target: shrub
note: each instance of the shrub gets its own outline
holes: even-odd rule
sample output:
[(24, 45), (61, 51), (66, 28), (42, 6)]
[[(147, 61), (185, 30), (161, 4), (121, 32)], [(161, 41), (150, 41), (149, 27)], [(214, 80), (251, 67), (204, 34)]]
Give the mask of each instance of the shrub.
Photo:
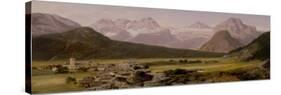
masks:
[(176, 69), (174, 70), (170, 70), (164, 71), (164, 74), (167, 76), (172, 76), (181, 75), (190, 74), (196, 72), (196, 71), (189, 70), (181, 69)]
[(169, 62), (173, 62), (175, 61), (171, 59), (170, 61), (169, 59)]
[(202, 61), (200, 60), (192, 60), (194, 61), (190, 60), (192, 61), (188, 61), (188, 63), (202, 63)]
[(142, 65), (144, 66), (144, 69), (149, 69), (149, 65), (146, 64)]
[(133, 69), (136, 70), (141, 69), (141, 67), (139, 66), (134, 66)]
[(66, 84), (76, 84), (77, 83), (76, 78), (68, 76), (65, 80)]
[(57, 68), (57, 69), (55, 73), (59, 73), (57, 74), (64, 73), (68, 73), (69, 71), (70, 70), (66, 67), (64, 67), (60, 65), (59, 65), (55, 67)]
[(179, 60), (179, 63), (184, 63), (184, 60)]

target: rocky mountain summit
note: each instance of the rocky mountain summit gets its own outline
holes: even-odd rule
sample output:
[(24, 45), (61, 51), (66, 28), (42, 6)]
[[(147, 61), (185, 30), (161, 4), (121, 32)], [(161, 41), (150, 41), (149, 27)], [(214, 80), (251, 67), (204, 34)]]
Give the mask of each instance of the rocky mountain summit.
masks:
[(223, 22), (219, 24), (214, 27), (214, 31), (216, 31), (227, 30), (231, 35), (233, 37), (239, 40), (243, 45), (247, 45), (248, 44), (260, 35), (259, 31), (258, 33), (256, 27), (244, 24), (241, 19), (237, 18), (234, 18), (232, 17)]
[(61, 33), (70, 30), (80, 27), (81, 27), (80, 24), (77, 23), (69, 19), (56, 15), (52, 14), (40, 13), (31, 13), (33, 14), (29, 14), (26, 16), (31, 16), (32, 30), (32, 36), (38, 36), (46, 34), (57, 33)]
[(200, 48), (200, 50), (205, 51), (213, 52), (217, 52), (226, 53), (232, 50), (240, 47), (241, 45), (241, 43), (236, 39), (232, 37), (228, 31), (220, 31), (216, 33), (215, 33), (213, 37), (206, 43)]

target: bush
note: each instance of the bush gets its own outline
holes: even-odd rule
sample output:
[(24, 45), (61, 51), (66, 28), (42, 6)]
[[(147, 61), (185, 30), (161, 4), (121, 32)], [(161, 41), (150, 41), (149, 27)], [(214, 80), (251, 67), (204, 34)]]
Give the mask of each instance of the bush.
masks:
[(149, 65), (146, 64), (142, 65), (144, 66), (144, 69), (149, 69)]
[(76, 84), (77, 82), (76, 78), (68, 76), (65, 80), (66, 84)]
[(182, 59), (178, 61), (180, 62), (178, 63), (202, 63), (202, 61), (200, 60), (192, 60)]
[(139, 66), (134, 66), (133, 69), (136, 70), (141, 69), (141, 67)]
[(171, 59), (170, 61), (169, 59), (169, 62), (173, 62), (175, 61)]
[(187, 63), (189, 61), (185, 59), (181, 59), (183, 60), (179, 60), (179, 63)]
[(170, 70), (164, 71), (164, 74), (167, 76), (172, 76), (181, 75), (190, 74), (196, 72), (196, 71), (189, 70), (181, 69), (176, 69), (174, 70)]
[(57, 74), (64, 73), (68, 73), (69, 71), (70, 70), (66, 67), (64, 67), (60, 65), (56, 67), (57, 69), (55, 73), (59, 73)]
[(202, 61), (200, 60), (192, 60), (194, 61), (190, 60), (192, 61), (188, 61), (188, 63), (202, 63)]

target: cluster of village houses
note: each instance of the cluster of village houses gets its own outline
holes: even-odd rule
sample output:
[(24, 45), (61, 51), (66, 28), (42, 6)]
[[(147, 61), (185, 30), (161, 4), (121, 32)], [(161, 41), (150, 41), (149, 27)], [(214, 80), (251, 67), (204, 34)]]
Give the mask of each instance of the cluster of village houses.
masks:
[(156, 80), (154, 79), (159, 80), (159, 75), (153, 74), (150, 71), (148, 65), (138, 64), (135, 60), (131, 59), (121, 64), (112, 64), (106, 63), (108, 64), (102, 64), (96, 63), (92, 61), (78, 61), (74, 59), (76, 58), (70, 58), (69, 62), (67, 62), (64, 66), (68, 68), (70, 72), (75, 72), (80, 68), (85, 68), (85, 67), (89, 68), (87, 72), (94, 72), (95, 74), (94, 76), (90, 76), (86, 77), (81, 80), (78, 81), (79, 85), (90, 90), (105, 89), (111, 89), (126, 88), (130, 87), (130, 88), (134, 87), (147, 86), (153, 86), (153, 81)]

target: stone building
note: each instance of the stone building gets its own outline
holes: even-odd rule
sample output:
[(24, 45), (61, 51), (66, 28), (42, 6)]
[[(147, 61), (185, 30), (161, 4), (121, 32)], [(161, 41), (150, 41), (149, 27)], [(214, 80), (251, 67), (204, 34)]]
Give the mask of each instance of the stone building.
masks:
[(70, 71), (73, 71), (77, 69), (77, 66), (75, 65), (77, 65), (75, 61), (77, 60), (74, 58), (70, 58), (69, 61), (69, 66), (68, 67)]
[(70, 58), (68, 62), (66, 62), (66, 65), (63, 65), (68, 68), (70, 72), (76, 72), (77, 70), (77, 69), (81, 68), (86, 67), (86, 68), (91, 66), (91, 62), (93, 61), (78, 61), (74, 58)]

